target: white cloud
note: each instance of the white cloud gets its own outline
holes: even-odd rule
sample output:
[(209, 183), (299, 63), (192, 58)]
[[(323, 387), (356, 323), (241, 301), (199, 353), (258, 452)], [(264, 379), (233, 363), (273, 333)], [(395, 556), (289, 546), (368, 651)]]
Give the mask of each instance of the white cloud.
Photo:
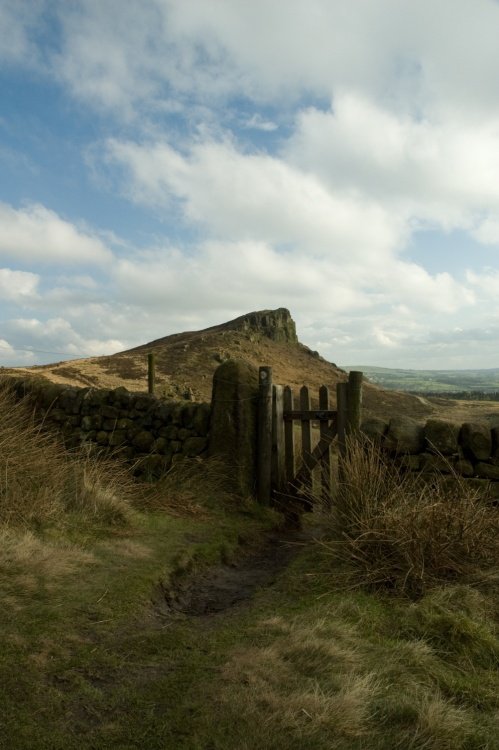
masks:
[[(16, 353), (8, 341), (0, 338), (0, 362), (5, 363), (7, 365), (16, 359)], [(29, 354), (28, 357), (23, 357), (23, 359), (27, 359), (29, 362)]]
[(19, 318), (8, 321), (4, 327), (9, 335), (10, 341), (20, 342), (12, 345), (12, 349), (17, 352), (16, 346), (25, 351), (30, 349), (39, 354), (44, 353), (63, 356), (69, 355), (74, 358), (109, 354), (124, 348), (123, 342), (117, 339), (99, 339), (75, 329), (67, 319), (58, 317), (43, 320), (36, 318)]
[[(417, 264), (404, 262), (399, 260), (393, 260), (387, 267), (380, 269), (377, 282), (380, 287), (386, 289), (392, 304), (396, 306), (395, 314), (400, 316), (400, 305), (409, 306), (412, 314), (420, 314), (424, 312), (441, 313), (453, 313), (473, 305), (476, 301), (472, 289), (454, 279), (450, 274), (446, 272), (433, 275)], [(403, 315), (408, 315), (406, 310)]]
[(275, 123), (262, 117), (259, 113), (255, 113), (249, 119), (244, 122), (244, 127), (248, 129), (252, 129), (259, 130), (266, 132), (271, 132), (277, 130), (279, 126)]
[(38, 296), (38, 288), (40, 277), (36, 274), (30, 272), (18, 271), (5, 268), (0, 268), (0, 298), (4, 300), (16, 302), (22, 304), (26, 302), (33, 302)]
[(299, 114), (296, 129), (285, 148), (284, 155), (289, 162), (304, 170), (309, 169), (331, 187), (345, 191), (354, 190), (376, 199), (387, 211), (390, 207), (407, 221), (434, 223), (445, 229), (460, 228), (471, 229), (486, 208), (499, 209), (499, 188), (496, 177), (499, 170), (499, 117), (476, 124), (451, 118), (435, 122), (420, 120), (391, 112), (371, 100), (350, 91), (335, 95), (332, 109), (325, 112), (312, 107)]
[[(13, 347), (24, 343), (79, 354), (122, 348), (189, 327), (203, 327), (259, 307), (290, 306), (307, 341), (339, 362), (348, 351), (371, 357), (413, 357), (416, 365), (441, 352), (457, 361), (464, 342), (471, 356), (481, 329), (491, 342), (498, 313), (496, 272), (476, 268), (463, 280), (454, 266), (437, 275), (404, 260), (404, 250), (414, 229), (463, 230), (485, 245), (499, 244), (499, 101), (497, 97), (499, 4), (484, 0), (355, 0), (253, 0), (249, 3), (220, 0), (114, 0), (51, 4), (51, 35), (37, 13), (38, 31), (28, 17), (30, 9), (46, 9), (46, 3), (3, 0), (0, 10), (0, 28), (10, 30), (0, 38), (0, 59), (40, 67), (41, 58), (64, 89), (92, 110), (100, 109), (99, 131), (107, 138), (99, 188), (109, 188), (117, 164), (126, 179), (112, 186), (164, 222), (165, 240), (142, 233), (144, 250), (127, 243), (120, 260), (110, 252), (117, 239), (70, 221), (40, 204), (18, 209), (0, 202), (0, 257), (13, 267), (56, 265), (37, 275), (8, 268), (0, 281), (3, 298), (22, 302), (24, 318), (4, 335)], [(71, 273), (75, 265), (94, 266), (95, 276), (84, 267), (80, 280)], [(85, 152), (99, 158), (99, 145), (89, 144)]]
[(367, 263), (375, 254), (377, 262), (400, 243), (405, 231), (403, 224), (398, 218), (371, 200), (351, 194), (337, 193), (325, 187), (314, 175), (290, 166), (280, 159), (262, 154), (241, 154), (232, 144), (208, 142), (196, 145), (188, 156), (184, 156), (164, 142), (143, 145), (113, 140), (108, 143), (109, 158), (125, 166), (129, 177), (129, 193), (134, 200), (164, 207), (173, 201), (181, 201), (186, 219), (199, 223), (217, 237), (233, 240), (247, 238), (277, 244), (291, 244), (308, 248), (311, 258), (327, 254), (349, 264), (352, 255)]
[(74, 95), (100, 107), (130, 114), (135, 106), (157, 108), (170, 99), (190, 97), (210, 103), (241, 93), (254, 101), (296, 101), (305, 93), (328, 98), (338, 85), (355, 89), (410, 111), (452, 109), (467, 115), (472, 111), (497, 111), (496, 85), (499, 63), (496, 33), (499, 17), (498, 4), (487, 0), (440, 0), (436, 7), (432, 0), (357, 0), (351, 3), (337, 0), (254, 0), (250, 3), (197, 0), (128, 0), (88, 1), (75, 4), (61, 3), (58, 9), (61, 32), (61, 48), (53, 63), (56, 74), (66, 83)]
[(489, 216), (478, 222), (477, 226), (471, 232), (472, 236), (479, 242), (485, 245), (499, 245), (499, 212), (494, 216)]
[(41, 0), (35, 3), (28, 0), (2, 0), (0, 7), (0, 59), (7, 63), (33, 63), (37, 57), (36, 48), (32, 37), (35, 27), (39, 22), (45, 3)]
[(4, 203), (0, 203), (0, 258), (14, 259), (17, 263), (49, 263), (106, 264), (112, 259), (112, 254), (98, 237), (78, 228), (42, 205), (33, 205), (17, 210)]
[(388, 332), (382, 328), (374, 327), (373, 332), (376, 343), (383, 347), (390, 348), (396, 348), (399, 343), (399, 336), (394, 335), (392, 332)]
[(496, 301), (499, 295), (499, 270), (487, 269), (481, 273), (477, 273), (472, 271), (468, 271), (467, 276), (467, 281), (473, 287), (483, 296), (490, 299), (492, 310), (496, 310), (499, 318), (499, 308), (497, 305)]

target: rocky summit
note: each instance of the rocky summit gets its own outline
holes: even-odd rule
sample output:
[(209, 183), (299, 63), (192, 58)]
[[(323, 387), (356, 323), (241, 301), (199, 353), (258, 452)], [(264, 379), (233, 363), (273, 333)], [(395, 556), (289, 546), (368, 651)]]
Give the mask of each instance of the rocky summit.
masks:
[(295, 323), (288, 309), (284, 308), (280, 308), (276, 310), (268, 310), (250, 313), (234, 320), (226, 324), (227, 329), (238, 330), (262, 335), (274, 341), (284, 343), (298, 343)]

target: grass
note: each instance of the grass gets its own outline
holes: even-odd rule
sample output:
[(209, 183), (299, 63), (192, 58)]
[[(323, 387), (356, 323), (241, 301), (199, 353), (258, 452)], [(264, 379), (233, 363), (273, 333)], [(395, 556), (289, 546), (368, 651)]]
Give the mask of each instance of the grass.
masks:
[(479, 491), (454, 472), (450, 478), (437, 475), (430, 481), (427, 475), (403, 472), (370, 441), (353, 441), (348, 449), (348, 457), (343, 463), (343, 481), (333, 504), (333, 512), (328, 522), (328, 535), (323, 547), (336, 569), (340, 568), (352, 585), (367, 585), (399, 592), (414, 598), (440, 583), (485, 578), (496, 573), (499, 556), (499, 511), (497, 506), (484, 502)]
[[(274, 590), (262, 595), (251, 616), (237, 619), (243, 635), (231, 642), (219, 675), (199, 686), (209, 702), (191, 727), (192, 747), (201, 748), (208, 737), (214, 748), (321, 750), (332, 747), (344, 750), (407, 748), (445, 750), (495, 748), (499, 722), (499, 681), (495, 659), (498, 643), (497, 621), (489, 610), (489, 598), (468, 587), (437, 588), (416, 603), (386, 595), (358, 591), (344, 592), (325, 587), (327, 568), (320, 568), (316, 550), (308, 551)], [(450, 622), (460, 622), (452, 639), (448, 640)], [(216, 712), (217, 724), (210, 720), (210, 712)], [(468, 614), (463, 620), (459, 600)], [(307, 573), (313, 567), (316, 575)]]
[(73, 456), (62, 450), (58, 441), (35, 424), (26, 401), (16, 402), (11, 396), (8, 387), (0, 387), (0, 524), (22, 528), (28, 528), (52, 524), (65, 523), (69, 514), (75, 513), (85, 518), (109, 524), (127, 525), (132, 513), (131, 499), (139, 493), (124, 465), (115, 460), (99, 460), (82, 450)]
[[(399, 588), (358, 586), (346, 590), (323, 543), (299, 546), (294, 561), (274, 585), (257, 592), (252, 601), (215, 616), (167, 615), (156, 595), (173, 580), (196, 574), (221, 560), (234, 560), (242, 541), (247, 550), (277, 519), (250, 501), (226, 495), (219, 466), (192, 462), (178, 467), (158, 485), (144, 489), (85, 455), (68, 455), (32, 428), (28, 413), (17, 424), (23, 439), (33, 435), (32, 451), (41, 441), (53, 469), (47, 472), (42, 461), (16, 464), (22, 475), (16, 479), (12, 454), (0, 453), (3, 477), (0, 534), (0, 747), (15, 750), (95, 750), (145, 748), (149, 750), (385, 750), (495, 750), (499, 733), (499, 603), (494, 575), (473, 584), (460, 580), (443, 583), (432, 576), (413, 601)], [(12, 406), (6, 395), (0, 418), (0, 440), (5, 447), (10, 423), (5, 415)], [(32, 494), (16, 509), (22, 487)], [(108, 506), (128, 509), (116, 516)]]

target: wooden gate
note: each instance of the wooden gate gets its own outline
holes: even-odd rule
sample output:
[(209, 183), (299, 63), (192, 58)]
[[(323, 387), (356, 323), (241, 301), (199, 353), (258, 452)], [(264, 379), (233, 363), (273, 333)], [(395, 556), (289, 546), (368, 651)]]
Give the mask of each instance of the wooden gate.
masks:
[[(275, 504), (286, 510), (286, 503), (296, 503), (298, 497), (304, 506), (311, 503), (301, 490), (310, 487), (313, 470), (320, 465), (320, 488), (315, 490), (315, 496), (321, 497), (325, 508), (330, 504), (332, 479), (331, 458), (331, 444), (337, 437), (340, 456), (344, 455), (346, 437), (360, 428), (362, 384), (363, 373), (351, 371), (347, 382), (338, 383), (336, 388), (337, 402), (336, 410), (331, 410), (329, 389), (324, 385), (319, 389), (318, 408), (312, 408), (312, 399), (308, 386), (302, 386), (299, 395), (299, 408), (295, 409), (292, 388), (272, 384), (272, 367), (261, 367), (259, 371), (258, 458), (258, 500), (264, 504)], [(294, 425), (297, 421), (300, 426), (301, 466), (297, 468)], [(319, 424), (318, 440), (313, 448), (313, 423)]]

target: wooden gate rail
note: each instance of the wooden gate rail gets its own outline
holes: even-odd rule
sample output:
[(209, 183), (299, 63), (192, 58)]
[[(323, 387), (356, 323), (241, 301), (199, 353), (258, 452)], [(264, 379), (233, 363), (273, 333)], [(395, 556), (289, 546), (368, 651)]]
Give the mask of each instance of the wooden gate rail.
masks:
[[(345, 455), (345, 436), (360, 429), (360, 418), (362, 383), (362, 373), (352, 371), (347, 382), (337, 384), (337, 410), (330, 410), (329, 388), (322, 386), (319, 390), (319, 409), (312, 409), (308, 386), (301, 387), (299, 397), (300, 409), (295, 409), (292, 388), (272, 384), (272, 367), (261, 367), (259, 373), (260, 392), (259, 397), (259, 420), (257, 461), (258, 500), (263, 504), (270, 504), (273, 498), (280, 498), (280, 505), (285, 497), (296, 497), (300, 487), (310, 484), (312, 472), (320, 463), (321, 492), (323, 504), (330, 505), (331, 463), (330, 449), (332, 441), (337, 437), (340, 455)], [(293, 426), (294, 421), (301, 422), (301, 444), (302, 466), (297, 473), (296, 466)], [(312, 421), (319, 422), (319, 443), (312, 449)]]

